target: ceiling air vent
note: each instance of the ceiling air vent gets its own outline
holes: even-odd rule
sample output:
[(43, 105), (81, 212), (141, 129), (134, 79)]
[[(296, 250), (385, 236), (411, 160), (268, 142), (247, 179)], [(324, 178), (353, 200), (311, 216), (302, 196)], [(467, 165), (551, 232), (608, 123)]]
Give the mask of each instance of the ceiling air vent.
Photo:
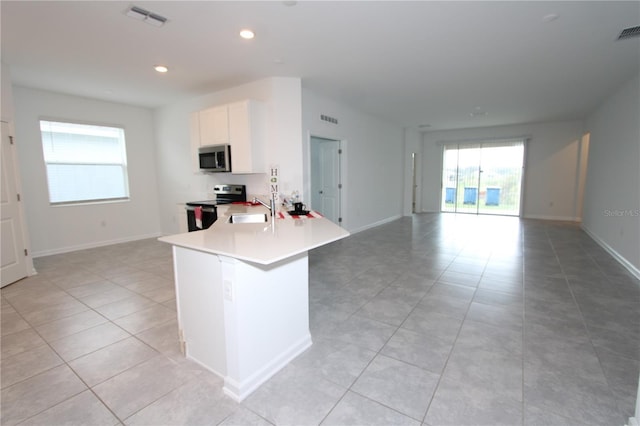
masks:
[(637, 27), (630, 27), (623, 30), (620, 34), (618, 38), (618, 40), (630, 38), (632, 37), (636, 37), (640, 36), (640, 26), (635, 26)]
[(147, 23), (154, 26), (159, 27), (163, 26), (167, 22), (167, 18), (144, 9), (136, 6), (132, 6), (124, 13), (128, 16), (133, 18)]
[(338, 120), (335, 118), (325, 115), (320, 115), (320, 119), (323, 121), (329, 122), (334, 124), (338, 124)]

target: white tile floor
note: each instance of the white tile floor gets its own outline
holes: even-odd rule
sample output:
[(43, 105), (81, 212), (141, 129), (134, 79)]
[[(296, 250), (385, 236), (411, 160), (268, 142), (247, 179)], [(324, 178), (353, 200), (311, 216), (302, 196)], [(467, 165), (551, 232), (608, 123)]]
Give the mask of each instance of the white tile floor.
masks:
[(515, 218), (425, 214), (402, 219), (313, 251), (310, 256), (310, 308), (313, 346), (240, 404), (222, 394), (222, 380), (179, 355), (170, 248), (152, 239), (36, 259), (39, 274), (2, 289), (1, 330), (2, 425), (318, 425), (522, 425), (622, 425), (634, 412), (640, 357), (640, 284), (574, 224), (519, 220)]

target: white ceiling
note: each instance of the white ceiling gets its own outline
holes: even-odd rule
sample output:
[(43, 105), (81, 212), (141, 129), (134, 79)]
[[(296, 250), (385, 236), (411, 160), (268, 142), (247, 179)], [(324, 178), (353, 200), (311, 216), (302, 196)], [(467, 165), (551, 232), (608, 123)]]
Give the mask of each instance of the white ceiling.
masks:
[[(640, 2), (591, 1), (547, 2), (511, 1), (507, 2), (361, 1), (300, 1), (292, 7), (280, 1), (133, 1), (1, 1), (2, 61), (10, 66), (14, 84), (147, 107), (155, 107), (269, 76), (293, 76), (302, 78), (303, 87), (408, 128), (429, 123), (427, 130), (447, 129), (582, 118), (599, 104), (606, 96), (640, 70), (640, 38), (616, 41), (623, 28), (640, 25)], [(133, 4), (168, 18), (167, 24), (160, 28), (129, 18), (124, 12)], [(246, 26), (255, 30), (256, 38), (250, 41), (240, 39), (237, 32)], [(166, 64), (171, 70), (166, 76), (155, 73), (154, 64)], [(559, 18), (545, 23), (548, 14), (557, 14)], [(476, 111), (486, 115), (471, 116)]]

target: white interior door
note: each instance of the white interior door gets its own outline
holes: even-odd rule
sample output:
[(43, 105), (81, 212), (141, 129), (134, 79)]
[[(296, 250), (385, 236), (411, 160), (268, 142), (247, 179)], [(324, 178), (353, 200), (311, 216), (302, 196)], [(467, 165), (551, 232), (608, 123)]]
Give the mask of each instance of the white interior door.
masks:
[(340, 210), (340, 191), (341, 187), (340, 174), (340, 141), (321, 138), (311, 137), (311, 206), (314, 210), (318, 211), (328, 219), (337, 224), (341, 223)]
[(22, 226), (17, 189), (14, 159), (14, 146), (10, 137), (7, 123), (1, 122), (1, 156), (2, 178), (0, 200), (0, 206), (1, 216), (0, 225), (1, 245), (0, 249), (1, 267), (0, 273), (1, 279), (1, 288), (27, 276), (27, 267), (25, 247), (22, 230)]

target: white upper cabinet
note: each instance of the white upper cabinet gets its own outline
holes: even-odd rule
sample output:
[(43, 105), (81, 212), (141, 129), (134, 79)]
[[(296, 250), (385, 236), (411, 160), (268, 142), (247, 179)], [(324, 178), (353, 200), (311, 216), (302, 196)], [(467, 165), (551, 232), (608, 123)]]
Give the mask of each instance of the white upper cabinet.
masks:
[(266, 169), (264, 157), (266, 130), (264, 104), (254, 100), (246, 100), (225, 105), (218, 106), (192, 113), (190, 119), (191, 145), (194, 161), (194, 170), (199, 171), (198, 156), (198, 148), (202, 146), (227, 144), (231, 145), (231, 163), (232, 173), (242, 174), (259, 173), (264, 173)]
[(265, 125), (264, 106), (256, 101), (248, 100), (228, 105), (229, 131), (229, 142), (231, 146), (231, 155), (232, 173), (263, 173), (266, 171), (264, 155), (265, 137)]
[(200, 111), (199, 116), (200, 146), (209, 145), (229, 144), (229, 126), (228, 109), (226, 105), (222, 106), (216, 107)]

